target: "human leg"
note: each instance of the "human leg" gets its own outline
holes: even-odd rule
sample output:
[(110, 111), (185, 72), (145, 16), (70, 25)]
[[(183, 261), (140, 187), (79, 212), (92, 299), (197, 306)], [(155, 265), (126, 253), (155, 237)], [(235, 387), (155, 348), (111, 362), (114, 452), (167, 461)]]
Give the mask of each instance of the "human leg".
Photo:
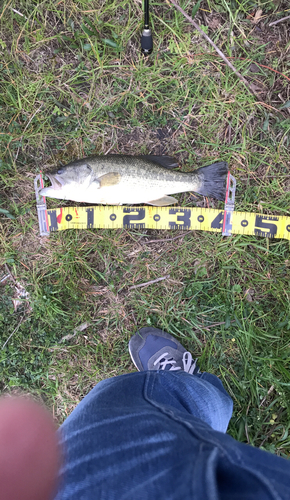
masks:
[[(117, 377), (100, 382), (83, 400), (65, 422), (60, 431), (65, 452), (65, 459), (61, 474), (62, 481), (57, 500), (111, 500), (120, 499), (163, 500), (196, 499), (221, 500), (249, 499), (262, 500), (287, 498), (290, 475), (290, 466), (285, 460), (237, 442), (224, 433), (231, 415), (232, 405), (230, 398), (217, 378), (209, 374), (191, 374), (180, 369), (170, 370), (169, 357), (155, 351), (155, 361), (159, 358), (158, 370), (149, 370)], [(189, 372), (194, 362), (188, 364), (188, 357), (184, 355), (184, 351), (179, 351), (180, 356), (172, 366), (183, 360)], [(159, 363), (166, 369), (160, 369)]]

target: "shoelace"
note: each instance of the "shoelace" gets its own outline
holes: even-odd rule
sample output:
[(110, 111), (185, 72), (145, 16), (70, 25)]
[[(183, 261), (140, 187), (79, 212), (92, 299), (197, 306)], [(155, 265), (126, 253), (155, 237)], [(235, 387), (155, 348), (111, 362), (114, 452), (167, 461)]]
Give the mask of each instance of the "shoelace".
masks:
[[(154, 366), (158, 365), (159, 362), (160, 364), (159, 369), (164, 370), (166, 369), (166, 366), (170, 364), (171, 366), (168, 371), (171, 371), (182, 370), (190, 374), (193, 374), (196, 369), (196, 365), (197, 359), (193, 360), (192, 356), (190, 352), (185, 352), (183, 355), (182, 362), (183, 366), (175, 366), (177, 362), (171, 357), (170, 357), (168, 353), (164, 353), (159, 356), (154, 362)], [(198, 369), (197, 372), (199, 371)]]

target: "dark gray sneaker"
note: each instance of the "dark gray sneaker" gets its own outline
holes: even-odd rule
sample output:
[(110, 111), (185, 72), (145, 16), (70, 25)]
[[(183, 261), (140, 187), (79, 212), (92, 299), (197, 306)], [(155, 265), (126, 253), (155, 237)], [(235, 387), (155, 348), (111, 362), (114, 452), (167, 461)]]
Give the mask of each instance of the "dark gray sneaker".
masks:
[(129, 341), (129, 351), (133, 362), (139, 371), (150, 370), (167, 370), (174, 371), (181, 370), (191, 374), (200, 373), (197, 364), (197, 360), (192, 358), (191, 353), (186, 350), (173, 336), (159, 329), (148, 327), (144, 327), (138, 331)]

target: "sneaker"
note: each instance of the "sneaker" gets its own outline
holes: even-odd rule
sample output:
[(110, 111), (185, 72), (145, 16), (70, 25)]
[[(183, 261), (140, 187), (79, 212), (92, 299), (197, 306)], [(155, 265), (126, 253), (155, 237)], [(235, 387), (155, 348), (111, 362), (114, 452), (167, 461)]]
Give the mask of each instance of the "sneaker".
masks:
[(144, 327), (138, 331), (129, 341), (129, 352), (132, 360), (138, 371), (151, 370), (155, 370), (184, 371), (191, 374), (200, 373), (196, 360), (193, 359), (191, 353), (186, 350), (173, 336), (159, 329), (148, 327)]

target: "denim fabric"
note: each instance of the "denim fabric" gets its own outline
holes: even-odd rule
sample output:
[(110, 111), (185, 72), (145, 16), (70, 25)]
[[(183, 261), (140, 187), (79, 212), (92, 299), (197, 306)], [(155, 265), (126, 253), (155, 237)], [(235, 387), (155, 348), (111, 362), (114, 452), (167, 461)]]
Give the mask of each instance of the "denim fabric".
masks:
[(266, 452), (238, 442), (225, 433), (232, 413), (232, 401), (218, 378), (207, 373), (192, 376), (184, 372), (160, 371), (150, 371), (130, 374), (102, 381), (85, 397), (60, 428), (60, 438), (64, 451), (64, 463), (60, 473), (60, 486), (55, 500), (233, 500), (290, 500), (290, 462)]

